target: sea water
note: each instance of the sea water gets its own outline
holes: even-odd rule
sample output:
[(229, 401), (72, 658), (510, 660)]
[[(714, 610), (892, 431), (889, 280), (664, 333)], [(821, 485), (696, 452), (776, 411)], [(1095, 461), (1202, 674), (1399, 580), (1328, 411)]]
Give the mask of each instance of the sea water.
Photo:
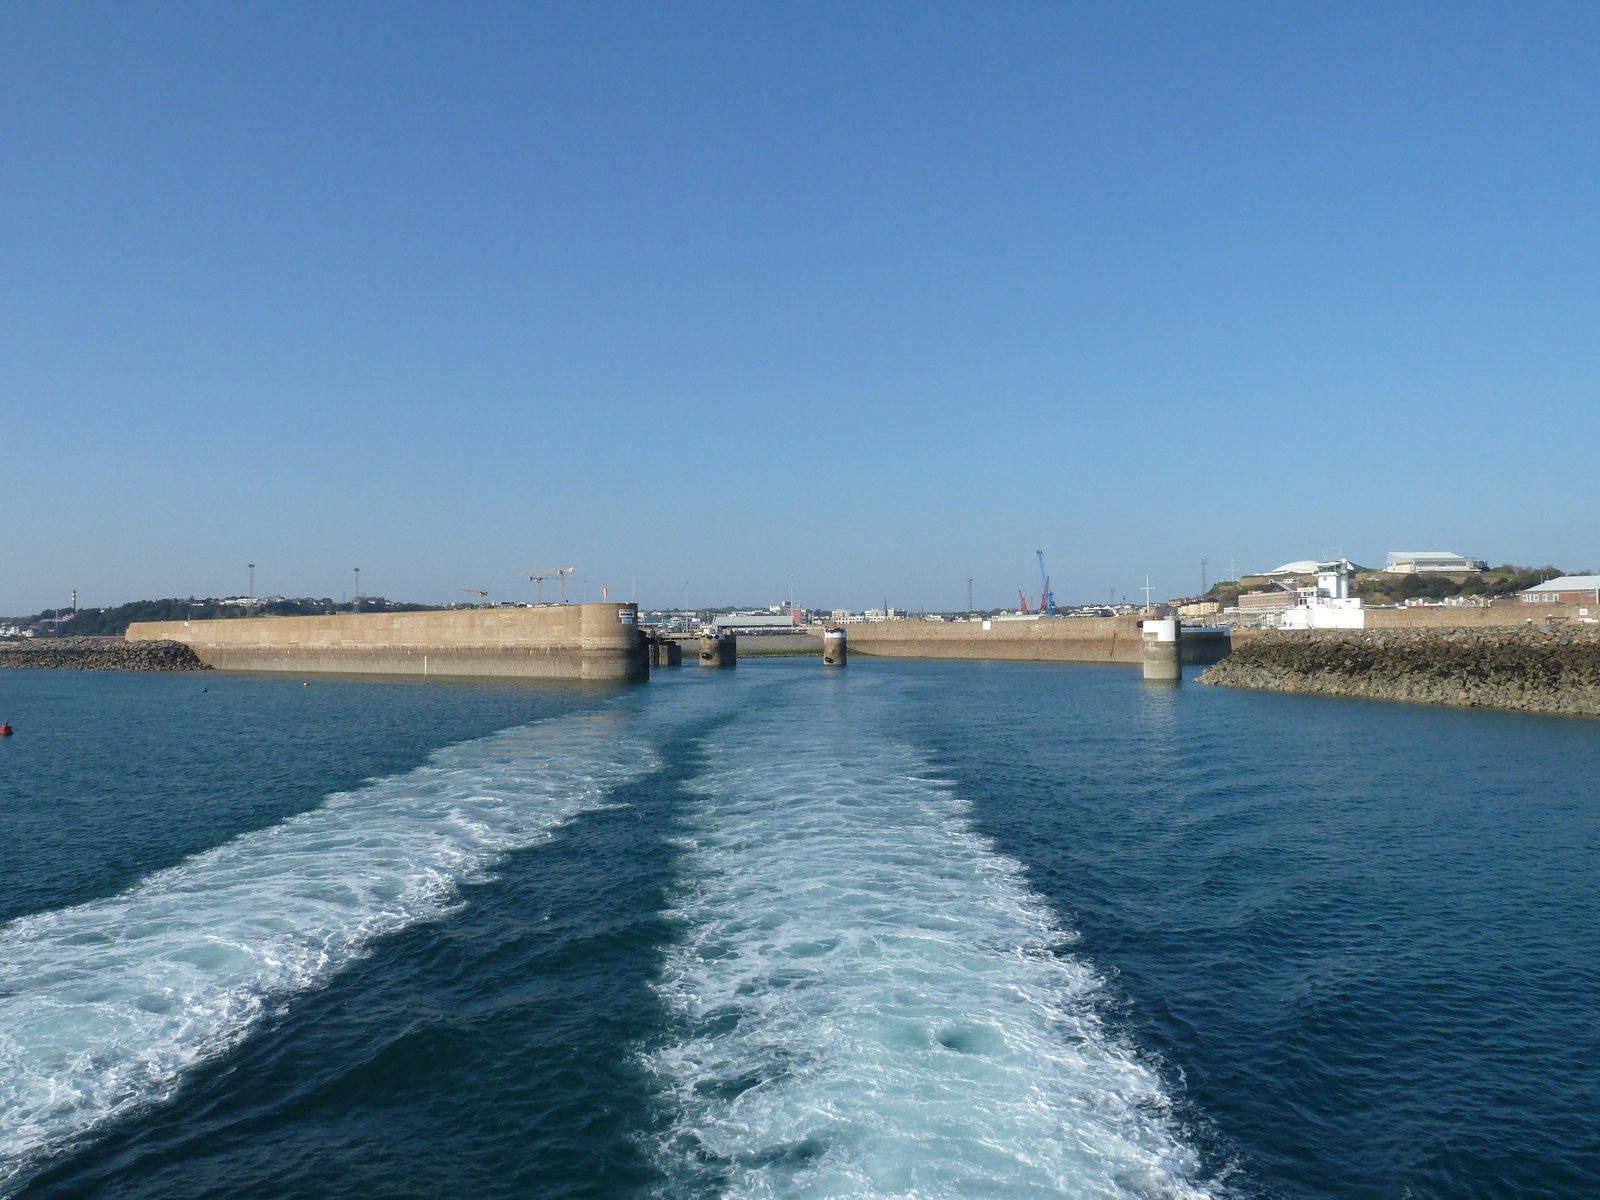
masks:
[(743, 663), (736, 671), (661, 670), (647, 686), (349, 680), (6, 672), (0, 706), (19, 733), (0, 748), (0, 1177), (6, 1196), (1570, 1196), (1600, 1190), (1599, 888), (1594, 876), (1600, 722), (1144, 684), (1133, 671), (1101, 666), (861, 661), (840, 672), (792, 660)]

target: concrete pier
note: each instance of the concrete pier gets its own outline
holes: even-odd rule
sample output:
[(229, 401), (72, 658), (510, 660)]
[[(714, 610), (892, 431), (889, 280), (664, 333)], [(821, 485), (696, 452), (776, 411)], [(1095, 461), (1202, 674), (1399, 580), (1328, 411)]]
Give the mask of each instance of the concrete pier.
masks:
[(737, 636), (731, 632), (720, 634), (702, 634), (700, 638), (700, 666), (704, 668), (734, 667), (737, 663)]
[(661, 637), (652, 637), (649, 644), (650, 667), (660, 667), (679, 666), (682, 662), (682, 647), (677, 641)]
[(849, 649), (860, 655), (893, 657), (1124, 663), (1135, 664), (1141, 662), (1141, 641), (1137, 617), (1121, 617), (931, 622), (912, 619), (852, 624), (848, 627)]
[(1181, 627), (1175, 619), (1145, 618), (1141, 626), (1143, 678), (1154, 681), (1175, 681), (1182, 679), (1182, 660)]
[(514, 676), (594, 680), (648, 679), (650, 664), (647, 642), (639, 633), (636, 604), (603, 603), (531, 607), (133, 623), (126, 634), (129, 641), (170, 640), (188, 644), (203, 662), (215, 668), (252, 671), (370, 673), (457, 676)]
[(825, 631), (823, 637), (823, 661), (825, 666), (845, 666), (847, 662), (847, 642), (845, 629), (840, 628)]

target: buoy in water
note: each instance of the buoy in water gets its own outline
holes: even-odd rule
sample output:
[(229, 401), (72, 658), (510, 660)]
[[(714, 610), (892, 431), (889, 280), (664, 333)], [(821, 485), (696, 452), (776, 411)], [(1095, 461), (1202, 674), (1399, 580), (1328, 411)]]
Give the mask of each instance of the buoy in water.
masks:
[(301, 683), (303, 687), (309, 687), (309, 681)]
[(8, 723), (0, 724), (0, 737), (7, 737), (12, 736), (14, 732), (13, 727)]

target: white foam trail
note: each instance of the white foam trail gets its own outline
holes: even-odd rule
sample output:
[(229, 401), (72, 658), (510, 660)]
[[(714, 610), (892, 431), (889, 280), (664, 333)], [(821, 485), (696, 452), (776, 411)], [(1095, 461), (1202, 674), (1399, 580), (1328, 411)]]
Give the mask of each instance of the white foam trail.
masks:
[(857, 725), (840, 742), (854, 748), (844, 760), (830, 737), (795, 732), (804, 719), (791, 712), (786, 722), (757, 716), (709, 744), (710, 770), (696, 785), (703, 795), (692, 814), (676, 915), (689, 924), (685, 940), (668, 954), (659, 992), (692, 1033), (650, 1057), (680, 1110), (662, 1149), (675, 1176), (741, 1197), (1198, 1197), (1194, 1157), (1173, 1130), (1160, 1079), (1104, 1027), (1094, 1010), (1101, 982), (1085, 962), (1053, 952), (1065, 936), (1017, 866), (971, 830), (963, 802), (914, 753), (873, 738)]
[(577, 813), (604, 806), (613, 786), (652, 767), (649, 750), (620, 733), (615, 716), (599, 713), (527, 727), (439, 751), (423, 768), (330, 798), (314, 810), (199, 854), (115, 897), (19, 919), (0, 929), (0, 1194), (21, 1183), (44, 1158), (123, 1114), (171, 1096), (186, 1069), (236, 1045), (280, 998), (321, 985), (383, 935), (446, 913), (458, 902), (458, 884), (482, 879), (503, 852), (537, 843)]

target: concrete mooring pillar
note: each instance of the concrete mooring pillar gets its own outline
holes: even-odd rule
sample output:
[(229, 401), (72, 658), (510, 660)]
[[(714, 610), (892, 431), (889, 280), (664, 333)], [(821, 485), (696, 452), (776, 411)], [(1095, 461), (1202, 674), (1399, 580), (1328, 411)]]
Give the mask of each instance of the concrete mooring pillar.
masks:
[(736, 634), (731, 633), (722, 634), (702, 634), (700, 638), (700, 665), (704, 668), (735, 667), (737, 662)]
[(1182, 679), (1181, 629), (1178, 621), (1171, 619), (1146, 619), (1141, 623), (1143, 678), (1147, 680), (1176, 681)]
[(847, 662), (847, 643), (845, 630), (841, 628), (826, 630), (823, 635), (823, 662), (825, 666), (844, 666)]
[(652, 641), (650, 650), (651, 662), (651, 667), (679, 666), (682, 661), (682, 648), (677, 642), (666, 638), (659, 638)]

